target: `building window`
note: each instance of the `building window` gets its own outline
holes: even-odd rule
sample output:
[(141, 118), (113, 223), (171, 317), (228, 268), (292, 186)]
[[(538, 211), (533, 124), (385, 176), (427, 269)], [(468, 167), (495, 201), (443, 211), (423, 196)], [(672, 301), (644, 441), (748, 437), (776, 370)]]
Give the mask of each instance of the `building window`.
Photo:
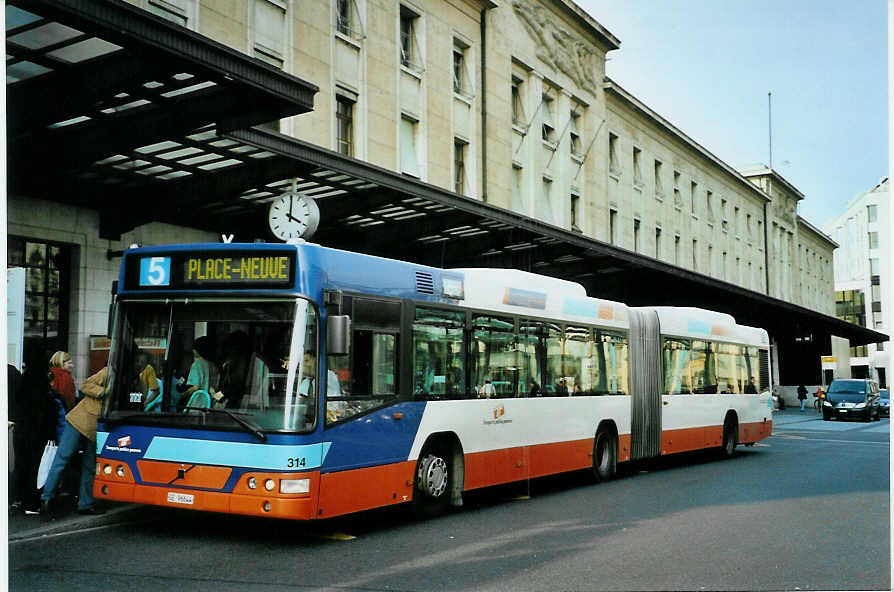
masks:
[(872, 258), (869, 260), (870, 264), (870, 275), (875, 276), (880, 275), (880, 267), (878, 258)]
[(633, 149), (633, 182), (635, 186), (641, 187), (643, 184), (641, 168), (641, 150), (635, 147)]
[(639, 253), (640, 247), (640, 226), (641, 224), (639, 219), (634, 219), (634, 251)]
[(46, 352), (67, 351), (71, 349), (68, 340), (68, 296), (70, 288), (71, 252), (70, 247), (31, 239), (8, 237), (8, 267), (21, 267), (25, 269), (25, 294), (24, 347), (26, 352), (33, 348)]
[(872, 311), (873, 323), (873, 329), (882, 329), (882, 315), (881, 311)]
[(693, 271), (698, 271), (698, 259), (697, 255), (698, 247), (698, 243), (697, 239), (692, 239), (692, 267)]
[(353, 39), (358, 40), (365, 37), (362, 24), (360, 17), (360, 12), (356, 0), (335, 0), (336, 30), (340, 33)]
[(420, 50), (419, 35), (419, 25), (420, 17), (417, 13), (402, 4), (400, 7), (400, 22), (401, 64), (406, 67), (417, 72), (423, 72), (423, 68), (424, 60)]
[(721, 209), (720, 213), (721, 217), (721, 228), (723, 232), (728, 232), (727, 205), (727, 200), (721, 198)]
[(713, 274), (713, 246), (709, 244), (708, 247), (706, 267), (706, 272), (709, 276)]
[(609, 231), (609, 239), (611, 244), (616, 245), (617, 243), (617, 217), (618, 213), (616, 209), (610, 208), (609, 213), (609, 222), (610, 226)]
[[(253, 56), (281, 69), (284, 67), (286, 23), (286, 12), (284, 6), (267, 0), (254, 0), (254, 33)], [(281, 130), (279, 119), (259, 125), (263, 128), (277, 132)]]
[(618, 136), (611, 133), (609, 135), (609, 172), (615, 175), (620, 175), (620, 171), (617, 153)]
[(512, 96), (512, 118), (513, 124), (524, 127), (527, 123), (522, 92), (523, 80), (513, 75), (511, 88)]
[(750, 214), (746, 214), (746, 237), (751, 238), (752, 236), (752, 215)]
[(864, 293), (860, 290), (835, 291), (835, 316), (840, 319), (850, 323), (865, 327), (866, 320), (865, 300)]
[(575, 156), (582, 157), (583, 155), (580, 133), (580, 120), (581, 114), (572, 109), (570, 116), (570, 132), (570, 146), (571, 154)]
[(675, 235), (674, 240), (674, 264), (679, 266), (680, 262), (680, 245), (681, 239), (679, 235)]
[(513, 165), (512, 170), (512, 209), (516, 212), (525, 214), (527, 211), (522, 195), (523, 177), (523, 168)]
[(539, 210), (539, 218), (544, 221), (551, 223), (554, 223), (554, 215), (553, 204), (551, 199), (552, 181), (545, 177), (542, 180), (542, 191)]
[(341, 154), (347, 156), (354, 156), (353, 127), (353, 112), (355, 101), (341, 95), (336, 95), (336, 136), (337, 151)]
[(869, 249), (878, 249), (878, 233), (873, 231), (868, 233), (868, 239)]
[(697, 190), (698, 184), (693, 181), (690, 185), (690, 195), (691, 213), (696, 215), (696, 200)]
[(286, 11), (284, 6), (269, 0), (254, 0), (254, 56), (278, 68), (284, 68), (286, 20)]
[(656, 196), (664, 196), (664, 191), (662, 179), (662, 163), (656, 159), (654, 162), (654, 178), (655, 192)]
[(734, 207), (733, 228), (735, 236), (738, 238), (740, 234), (740, 207)]
[(705, 204), (706, 208), (705, 210), (707, 219), (712, 222), (715, 220), (713, 209), (713, 193), (708, 190), (705, 195), (706, 195)]
[(570, 197), (570, 220), (571, 230), (578, 232), (582, 232), (581, 226), (581, 222), (579, 218), (579, 212), (580, 196), (573, 192)]
[(660, 260), (661, 250), (661, 237), (662, 231), (661, 227), (655, 227), (655, 258)]
[(867, 210), (868, 222), (871, 223), (877, 222), (877, 205), (873, 204), (867, 206)]
[(185, 27), (189, 26), (190, 17), (194, 8), (194, 0), (148, 0), (146, 7), (147, 11), (161, 17)]
[(681, 193), (679, 187), (680, 178), (680, 174), (678, 171), (674, 171), (673, 176), (673, 187), (674, 205), (678, 207), (682, 207), (682, 198)]
[(401, 172), (415, 177), (419, 178), (420, 174), (418, 162), (417, 145), (418, 121), (415, 120), (405, 115), (402, 115), (400, 125), (400, 148)]
[(556, 141), (555, 126), (553, 111), (553, 99), (549, 96), (544, 94), (541, 101), (542, 109), (542, 140), (551, 144), (555, 145)]
[(464, 195), (466, 190), (465, 155), (467, 143), (459, 139), (454, 139), (454, 190), (456, 194)]
[(473, 89), (472, 78), (468, 64), (469, 46), (458, 39), (454, 39), (453, 58), (453, 84), (454, 92), (470, 99), (473, 95)]

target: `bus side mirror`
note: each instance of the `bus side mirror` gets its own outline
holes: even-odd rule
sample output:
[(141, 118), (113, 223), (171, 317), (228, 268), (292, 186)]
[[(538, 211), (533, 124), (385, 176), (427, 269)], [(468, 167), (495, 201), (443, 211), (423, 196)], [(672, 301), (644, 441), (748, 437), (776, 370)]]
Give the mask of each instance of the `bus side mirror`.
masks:
[(351, 323), (350, 315), (331, 315), (327, 317), (327, 355), (345, 355), (349, 353), (350, 345)]

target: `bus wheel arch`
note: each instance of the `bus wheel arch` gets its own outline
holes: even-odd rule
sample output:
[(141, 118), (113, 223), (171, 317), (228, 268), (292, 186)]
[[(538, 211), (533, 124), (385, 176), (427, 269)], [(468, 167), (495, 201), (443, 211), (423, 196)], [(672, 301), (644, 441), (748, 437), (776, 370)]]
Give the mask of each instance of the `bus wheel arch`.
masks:
[(722, 458), (729, 458), (734, 456), (736, 447), (738, 443), (738, 432), (739, 430), (738, 417), (735, 411), (729, 410), (726, 414), (723, 425), (721, 452)]
[(442, 513), (450, 506), (462, 506), (462, 493), (464, 485), (464, 458), (461, 445), (455, 433), (451, 432), (430, 434), (420, 452), (414, 472), (413, 503), (415, 512), (418, 517), (431, 517)]
[(611, 420), (603, 420), (597, 428), (593, 446), (593, 460), (592, 473), (597, 482), (609, 481), (614, 477), (617, 471), (618, 450), (619, 450), (617, 425)]

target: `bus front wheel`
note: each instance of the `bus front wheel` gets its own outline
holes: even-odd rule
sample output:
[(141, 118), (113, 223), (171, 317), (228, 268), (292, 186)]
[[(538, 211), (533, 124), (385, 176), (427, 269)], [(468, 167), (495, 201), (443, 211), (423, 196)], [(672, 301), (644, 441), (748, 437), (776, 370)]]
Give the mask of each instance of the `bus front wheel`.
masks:
[(429, 450), (420, 455), (416, 471), (414, 493), (414, 503), (416, 515), (423, 518), (435, 516), (444, 512), (449, 504), (452, 477), (450, 469), (451, 464), (449, 456), (437, 450)]
[(602, 430), (597, 433), (594, 443), (593, 454), (593, 473), (597, 482), (604, 482), (612, 479), (616, 473), (617, 463), (617, 445), (614, 435), (608, 431)]

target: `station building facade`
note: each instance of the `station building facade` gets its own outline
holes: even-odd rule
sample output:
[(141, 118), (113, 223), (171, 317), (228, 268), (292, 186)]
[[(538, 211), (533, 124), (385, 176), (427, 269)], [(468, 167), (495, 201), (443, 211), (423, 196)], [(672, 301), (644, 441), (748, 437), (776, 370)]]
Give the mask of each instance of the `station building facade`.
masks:
[[(797, 214), (797, 202), (806, 197), (775, 171), (763, 165), (736, 171), (605, 75), (606, 54), (620, 49), (620, 40), (570, 0), (514, 0), (496, 5), (488, 0), (315, 0), (299, 3), (288, 0), (132, 0), (133, 5), (318, 85), (313, 111), (264, 124), (268, 128), (394, 172), (641, 255), (829, 315), (834, 314), (832, 252), (837, 243)], [(80, 369), (86, 368), (91, 336), (105, 335), (111, 282), (117, 278), (118, 252), (131, 243), (149, 244), (220, 240), (216, 234), (194, 228), (157, 223), (141, 225), (115, 239), (100, 238), (101, 210), (12, 194), (8, 198), (9, 265), (27, 267), (26, 338), (48, 349), (70, 349)]]

